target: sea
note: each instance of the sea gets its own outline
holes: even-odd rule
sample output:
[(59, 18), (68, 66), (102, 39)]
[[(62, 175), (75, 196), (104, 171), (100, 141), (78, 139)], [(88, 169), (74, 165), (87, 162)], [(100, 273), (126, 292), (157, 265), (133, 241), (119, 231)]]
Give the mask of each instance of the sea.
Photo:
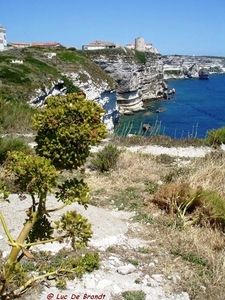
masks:
[[(186, 79), (174, 79), (167, 82), (169, 89), (175, 89), (175, 94), (166, 100), (160, 100), (145, 102), (145, 110), (136, 112), (130, 116), (121, 116), (118, 124), (115, 129), (115, 133), (121, 136), (126, 136), (129, 134), (154, 135), (166, 135), (175, 139), (190, 138), (205, 138), (208, 131), (225, 126), (225, 74), (211, 74), (208, 79), (200, 79), (196, 78)], [(143, 131), (143, 124), (151, 125), (151, 129)], [(156, 112), (159, 108), (162, 112)]]

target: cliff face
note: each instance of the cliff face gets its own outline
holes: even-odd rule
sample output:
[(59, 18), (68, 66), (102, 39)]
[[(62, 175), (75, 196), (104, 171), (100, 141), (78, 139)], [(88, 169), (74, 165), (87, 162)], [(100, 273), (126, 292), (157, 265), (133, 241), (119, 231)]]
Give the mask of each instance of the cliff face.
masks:
[(166, 80), (170, 79), (195, 78), (199, 77), (199, 71), (203, 68), (207, 70), (209, 74), (216, 73), (225, 73), (225, 58), (201, 56), (179, 56), (177, 55), (163, 56), (146, 52), (140, 53), (138, 57), (136, 52), (124, 48), (120, 48), (119, 52), (113, 51), (95, 53), (91, 54), (92, 60), (100, 66), (117, 84), (116, 90), (117, 94), (117, 103), (121, 112), (128, 110), (134, 111), (142, 108), (143, 102), (164, 97), (167, 93), (167, 87)]
[[(102, 121), (104, 122), (108, 131), (113, 131), (114, 125), (118, 122), (119, 118), (119, 113), (117, 105), (117, 98), (115, 90), (111, 88), (107, 81), (103, 79), (98, 78), (98, 80), (94, 81), (90, 74), (86, 70), (82, 70), (79, 72), (74, 72), (62, 73), (63, 76), (65, 76), (71, 80), (75, 86), (79, 87), (86, 95), (86, 99), (94, 101), (104, 108), (105, 114)], [(36, 89), (34, 93), (29, 102), (32, 106), (38, 107), (42, 107), (48, 97), (62, 95), (66, 95), (67, 89), (65, 85), (63, 80), (59, 80), (51, 83), (51, 88), (45, 87), (41, 89)], [(80, 79), (84, 76), (87, 78), (85, 82)]]
[[(117, 97), (115, 89), (110, 86), (106, 80), (102, 80), (94, 81), (94, 78), (86, 71), (83, 70), (78, 73), (76, 72), (66, 73), (65, 75), (71, 79), (73, 83), (77, 86), (86, 94), (86, 98), (96, 102), (104, 108), (105, 112), (103, 119), (103, 121), (106, 125), (108, 131), (113, 131), (115, 125), (119, 120), (119, 112), (117, 104)], [(84, 83), (81, 79), (84, 74), (87, 79)]]
[(142, 109), (143, 103), (145, 101), (162, 97), (164, 92), (167, 87), (163, 77), (163, 66), (159, 55), (148, 53), (143, 53), (142, 62), (136, 57), (134, 52), (123, 49), (122, 48), (119, 53), (111, 51), (105, 54), (93, 53), (89, 53), (94, 61), (110, 76), (113, 78), (117, 85), (116, 87), (117, 97), (117, 103), (120, 111), (129, 110), (135, 110)]

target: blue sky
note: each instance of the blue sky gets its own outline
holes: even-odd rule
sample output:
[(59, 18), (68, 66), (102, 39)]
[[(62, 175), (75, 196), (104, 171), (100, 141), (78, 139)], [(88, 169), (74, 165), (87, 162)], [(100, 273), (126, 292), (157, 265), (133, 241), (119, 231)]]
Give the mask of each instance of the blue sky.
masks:
[(37, 1), (29, 0), (0, 0), (0, 24), (7, 29), (7, 42), (58, 42), (66, 46), (74, 46), (81, 49), (82, 45), (87, 44), (95, 40), (102, 40), (116, 43), (124, 46), (129, 43), (133, 43), (136, 37), (143, 37), (146, 43), (152, 43), (155, 48), (163, 55), (169, 54), (206, 55), (225, 56), (225, 0), (123, 0), (41, 0)]

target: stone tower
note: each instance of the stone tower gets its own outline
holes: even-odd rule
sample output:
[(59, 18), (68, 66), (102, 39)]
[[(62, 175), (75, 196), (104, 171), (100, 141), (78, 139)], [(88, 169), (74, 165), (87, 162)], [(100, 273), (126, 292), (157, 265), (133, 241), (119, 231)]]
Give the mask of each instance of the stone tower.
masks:
[(5, 50), (7, 46), (6, 33), (6, 29), (2, 26), (0, 24), (0, 51), (1, 51)]
[(135, 50), (140, 51), (145, 51), (145, 43), (144, 38), (139, 37), (135, 39)]

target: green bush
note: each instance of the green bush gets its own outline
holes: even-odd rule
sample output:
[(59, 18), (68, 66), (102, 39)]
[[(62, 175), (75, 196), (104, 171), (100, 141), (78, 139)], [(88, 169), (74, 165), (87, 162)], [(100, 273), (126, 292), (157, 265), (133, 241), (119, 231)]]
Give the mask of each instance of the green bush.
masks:
[(225, 143), (225, 126), (219, 129), (215, 130), (217, 129), (210, 130), (207, 134), (206, 139), (206, 144), (213, 147), (217, 148), (221, 145)]
[(67, 93), (76, 93), (81, 92), (80, 88), (74, 85), (72, 81), (68, 78), (66, 76), (62, 76), (61, 78), (64, 82), (65, 85), (67, 89)]
[(108, 144), (108, 145), (103, 148), (103, 149), (96, 153), (94, 157), (91, 161), (92, 167), (100, 171), (101, 172), (105, 172), (110, 170), (111, 169), (115, 168), (117, 161), (121, 152), (122, 151), (118, 149), (118, 147), (112, 144)]
[(135, 56), (136, 58), (140, 63), (145, 64), (147, 60), (146, 57), (145, 52), (137, 51), (135, 51)]
[(107, 132), (105, 126), (101, 121), (101, 117), (105, 112), (100, 106), (93, 101), (88, 101), (83, 93), (73, 93), (66, 96), (67, 97), (61, 96), (56, 98), (54, 97), (49, 97), (46, 102), (46, 107), (42, 109), (39, 113), (34, 116), (34, 128), (38, 131), (35, 140), (37, 144), (35, 149), (37, 154), (51, 159), (53, 165), (54, 165), (59, 169), (76, 169), (84, 164), (90, 152), (90, 146), (96, 145), (103, 138), (107, 137)]
[(146, 295), (143, 291), (139, 290), (141, 291), (126, 291), (122, 293), (123, 298), (127, 300), (144, 300), (146, 299)]
[(27, 153), (31, 153), (32, 150), (31, 149), (25, 142), (18, 138), (11, 138), (5, 137), (7, 138), (0, 138), (0, 164), (3, 164), (7, 157), (7, 152), (10, 151), (21, 151)]

